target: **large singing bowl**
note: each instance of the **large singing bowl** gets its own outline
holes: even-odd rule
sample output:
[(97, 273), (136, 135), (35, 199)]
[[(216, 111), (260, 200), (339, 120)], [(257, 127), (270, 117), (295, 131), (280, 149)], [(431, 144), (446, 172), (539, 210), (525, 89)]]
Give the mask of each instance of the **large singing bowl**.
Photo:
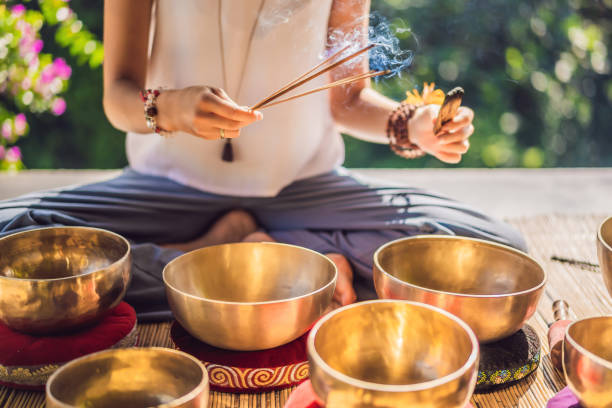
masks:
[(575, 322), (568, 326), (563, 345), (563, 366), (568, 385), (578, 397), (585, 408), (612, 408), (612, 316), (603, 316), (584, 319)]
[(88, 355), (69, 362), (56, 371), (49, 379), (46, 385), (46, 404), (47, 408), (198, 408), (206, 408), (208, 404), (209, 381), (206, 369), (202, 363), (195, 358), (183, 352), (166, 348), (130, 348), (109, 350)]
[(350, 305), (331, 312), (318, 321), (309, 334), (307, 346), (312, 386), (321, 403), (327, 408), (387, 407), (436, 408), (464, 408), (475, 387), (479, 356), (479, 345), (474, 333), (467, 325), (455, 316), (443, 310), (425, 304), (398, 300), (377, 300)]
[(208, 247), (193, 251), (176, 258), (165, 267), (163, 274), (168, 300), (176, 319), (190, 334), (204, 342), (220, 348), (234, 350), (258, 350), (276, 347), (290, 342), (305, 333), (330, 305), (336, 282), (337, 268), (330, 259), (316, 252), (300, 247), (277, 243), (237, 243)]
[(598, 256), (603, 277), (605, 283), (609, 293), (612, 297), (612, 217), (608, 217), (600, 226), (598, 232), (597, 246)]
[(418, 236), (393, 241), (382, 246), (374, 253), (374, 282), (379, 298), (404, 299), (427, 303), (449, 311), (463, 320), (473, 329), (480, 342), (484, 343), (493, 342), (507, 337), (518, 331), (535, 312), (546, 281), (546, 273), (539, 263), (527, 255), (510, 247), (477, 239), (449, 236)]
[(106, 230), (83, 227), (52, 227), (25, 231), (0, 238), (0, 320), (14, 330), (36, 334), (45, 334), (75, 328), (98, 320), (121, 301), (129, 284), (131, 263), (129, 242), (122, 237)]

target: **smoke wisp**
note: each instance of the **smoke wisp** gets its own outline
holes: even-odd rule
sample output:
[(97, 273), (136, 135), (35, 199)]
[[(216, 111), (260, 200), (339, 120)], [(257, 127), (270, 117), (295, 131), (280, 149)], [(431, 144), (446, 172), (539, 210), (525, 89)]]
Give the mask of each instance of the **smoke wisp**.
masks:
[[(389, 70), (390, 74), (375, 78), (376, 81), (380, 78), (389, 78), (395, 76), (401, 76), (410, 66), (413, 60), (414, 54), (412, 50), (408, 50), (400, 48), (400, 41), (394, 33), (392, 27), (384, 17), (377, 13), (372, 13), (369, 17), (369, 23), (367, 31), (367, 39), (363, 39), (366, 35), (365, 30), (355, 29), (350, 31), (342, 30), (336, 30), (330, 33), (328, 37), (328, 46), (329, 52), (327, 56), (331, 55), (344, 47), (349, 46), (342, 56), (348, 55), (356, 51), (367, 44), (375, 44), (376, 46), (369, 51), (369, 65), (370, 69), (378, 71)], [(342, 66), (349, 68), (362, 63), (364, 57), (361, 56), (347, 62)], [(410, 29), (401, 28), (397, 30), (405, 31)]]

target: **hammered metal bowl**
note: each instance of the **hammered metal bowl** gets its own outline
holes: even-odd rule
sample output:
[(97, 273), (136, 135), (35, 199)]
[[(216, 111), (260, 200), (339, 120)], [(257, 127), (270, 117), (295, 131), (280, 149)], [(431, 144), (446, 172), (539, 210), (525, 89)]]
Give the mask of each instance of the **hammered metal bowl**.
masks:
[(307, 345), (312, 386), (321, 403), (327, 408), (396, 407), (463, 408), (468, 401), (475, 387), (479, 357), (479, 344), (472, 330), (462, 321), (448, 312), (425, 304), (398, 300), (377, 300), (349, 305), (329, 313), (316, 323), (309, 335)]
[(603, 273), (603, 278), (609, 293), (612, 297), (612, 217), (609, 217), (600, 225), (597, 238), (597, 249), (602, 275)]
[(568, 385), (578, 397), (585, 408), (612, 408), (612, 316), (588, 318), (574, 322), (568, 326), (563, 345), (563, 366)]
[(308, 249), (279, 243), (236, 243), (203, 248), (187, 253), (173, 260), (165, 267), (163, 274), (168, 300), (176, 319), (190, 334), (204, 342), (220, 348), (235, 350), (258, 350), (272, 348), (288, 343), (305, 333), (330, 305), (335, 287), (337, 272), (335, 265), (329, 258)]
[(208, 401), (209, 383), (206, 369), (201, 362), (186, 353), (166, 348), (128, 348), (102, 351), (76, 359), (59, 368), (49, 379), (46, 385), (46, 408), (116, 408), (120, 407), (141, 408), (161, 407), (168, 408), (206, 408)]
[(472, 328), (481, 343), (493, 342), (507, 337), (519, 330), (535, 311), (546, 281), (546, 273), (540, 264), (526, 254), (507, 246), (477, 239), (449, 236), (418, 236), (393, 241), (382, 246), (374, 253), (374, 282), (379, 298), (404, 299), (427, 303), (449, 311), (463, 320)]
[(52, 227), (26, 231), (9, 235), (0, 239), (0, 320), (14, 330), (35, 334), (44, 334), (63, 331), (94, 322), (119, 303), (125, 294), (129, 282), (131, 263), (129, 242), (122, 237), (106, 230), (83, 227)]

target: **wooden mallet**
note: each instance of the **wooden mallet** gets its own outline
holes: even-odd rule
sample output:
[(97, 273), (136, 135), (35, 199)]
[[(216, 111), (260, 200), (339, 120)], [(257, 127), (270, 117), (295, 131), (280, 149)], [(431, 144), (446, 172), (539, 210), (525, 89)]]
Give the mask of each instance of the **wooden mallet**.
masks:
[(550, 358), (554, 367), (563, 372), (562, 357), (562, 351), (563, 341), (567, 327), (572, 323), (569, 313), (569, 306), (567, 302), (559, 299), (554, 301), (552, 307), (555, 321), (550, 326), (548, 332), (548, 339), (550, 351)]

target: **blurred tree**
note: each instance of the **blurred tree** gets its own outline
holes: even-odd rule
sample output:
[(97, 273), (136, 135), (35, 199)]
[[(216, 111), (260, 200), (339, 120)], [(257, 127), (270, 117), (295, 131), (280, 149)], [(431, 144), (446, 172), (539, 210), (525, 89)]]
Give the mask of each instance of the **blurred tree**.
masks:
[[(414, 61), (408, 73), (402, 77), (378, 83), (377, 88), (398, 100), (402, 99), (404, 90), (414, 87), (421, 89), (423, 81), (434, 81), (446, 91), (460, 84), (466, 91), (464, 102), (476, 111), (475, 132), (471, 139), (471, 147), (461, 163), (463, 167), (540, 166), (607, 166), (612, 164), (612, 140), (607, 116), (612, 106), (612, 79), (607, 45), (612, 38), (612, 0), (544, 0), (536, 2), (492, 0), (373, 0), (373, 8), (391, 22), (391, 29), (400, 39), (402, 47), (414, 50)], [(410, 163), (395, 157), (380, 147), (373, 147), (346, 137), (347, 147), (347, 165), (357, 167), (438, 167), (443, 165), (431, 156)]]
[[(69, 85), (64, 94), (67, 104), (66, 113), (60, 117), (52, 117), (48, 115), (39, 115), (30, 120), (30, 134), (20, 142), (26, 167), (33, 168), (116, 168), (126, 165), (124, 149), (124, 134), (111, 126), (106, 119), (102, 107), (102, 73), (103, 47), (99, 41), (102, 37), (102, 11), (101, 2), (97, 0), (80, 0), (67, 3), (62, 0), (39, 0), (38, 5), (49, 24), (42, 26), (41, 35), (45, 43), (45, 50), (55, 55), (63, 57), (73, 67)], [(71, 16), (75, 18), (68, 24), (55, 25), (57, 20), (57, 8), (63, 5), (72, 7)], [(27, 7), (35, 7), (37, 2), (28, 2)], [(96, 47), (92, 49), (92, 41), (96, 42)]]

